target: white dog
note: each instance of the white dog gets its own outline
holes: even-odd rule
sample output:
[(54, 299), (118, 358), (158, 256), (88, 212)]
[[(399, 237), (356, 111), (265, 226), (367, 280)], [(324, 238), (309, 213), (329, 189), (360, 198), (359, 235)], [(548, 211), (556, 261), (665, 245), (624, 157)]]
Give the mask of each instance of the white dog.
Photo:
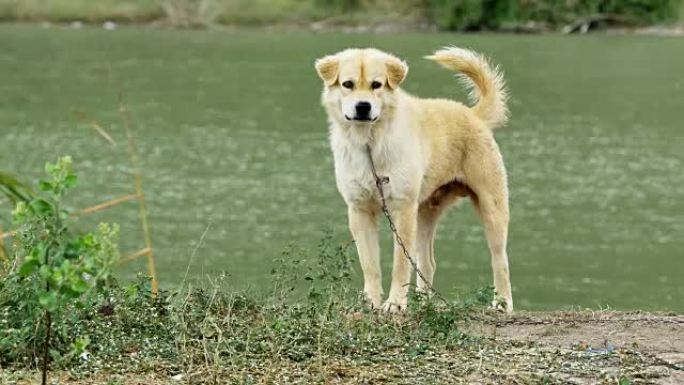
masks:
[(378, 234), (378, 218), (381, 211), (381, 200), (371, 169), (368, 147), (378, 174), (390, 180), (384, 187), (387, 204), (400, 236), (425, 280), (417, 277), (417, 289), (427, 291), (431, 288), (435, 267), (433, 243), (438, 220), (446, 208), (465, 195), (470, 197), (483, 223), (491, 254), (495, 290), (503, 299), (508, 312), (513, 309), (506, 247), (509, 217), (507, 180), (502, 157), (493, 136), (493, 128), (505, 124), (507, 118), (506, 93), (503, 78), (482, 56), (464, 49), (447, 48), (427, 57), (452, 70), (460, 72), (471, 87), (476, 103), (472, 108), (447, 99), (421, 99), (408, 94), (399, 88), (409, 71), (406, 63), (391, 55), (375, 49), (350, 49), (316, 60), (315, 67), (324, 84), (322, 102), (328, 115), (337, 186), (348, 207), (349, 225), (355, 240), (364, 276), (364, 292), (373, 307), (394, 311), (406, 308), (408, 285), (411, 279), (412, 265), (395, 239), (392, 282), (388, 298), (383, 305)]

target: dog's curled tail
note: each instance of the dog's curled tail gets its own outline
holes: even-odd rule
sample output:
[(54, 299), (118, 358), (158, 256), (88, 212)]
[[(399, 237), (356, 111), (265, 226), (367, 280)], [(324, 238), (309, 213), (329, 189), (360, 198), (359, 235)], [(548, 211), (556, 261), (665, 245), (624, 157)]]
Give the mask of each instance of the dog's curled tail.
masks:
[(496, 67), (492, 67), (484, 56), (473, 51), (456, 47), (448, 47), (437, 51), (432, 55), (424, 57), (435, 62), (450, 70), (460, 72), (460, 77), (470, 90), (470, 97), (475, 104), (472, 108), (478, 117), (485, 121), (491, 129), (502, 126), (507, 122), (509, 111), (507, 105), (508, 94), (502, 72)]

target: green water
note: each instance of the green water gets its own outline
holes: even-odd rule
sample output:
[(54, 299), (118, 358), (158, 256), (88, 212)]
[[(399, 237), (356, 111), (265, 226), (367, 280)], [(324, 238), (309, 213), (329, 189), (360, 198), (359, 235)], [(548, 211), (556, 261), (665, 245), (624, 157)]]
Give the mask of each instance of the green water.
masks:
[[(226, 270), (237, 285), (268, 285), (271, 262), (290, 242), (309, 248), (330, 228), (336, 240), (347, 240), (345, 207), (335, 188), (324, 113), (319, 106), (320, 84), (311, 64), (316, 57), (350, 46), (377, 46), (406, 58), (411, 68), (404, 88), (419, 95), (462, 98), (464, 94), (449, 73), (420, 58), (435, 48), (450, 44), (468, 46), (488, 54), (504, 67), (511, 91), (512, 123), (496, 134), (509, 169), (512, 218), (509, 249), (514, 296), (518, 309), (554, 309), (575, 306), (684, 310), (684, 75), (684, 39), (668, 38), (591, 36), (584, 37), (421, 34), (365, 35), (295, 33), (171, 31), (125, 28), (114, 31), (0, 25), (0, 167), (35, 181), (45, 162), (65, 153), (73, 155), (82, 184), (69, 204), (82, 208), (132, 191), (132, 178), (126, 158), (125, 140), (116, 111), (118, 89), (122, 89), (130, 109), (141, 153), (161, 285), (172, 286), (184, 276), (189, 257), (206, 229), (205, 241), (197, 250), (189, 271), (192, 277), (214, 276)], [(437, 288), (442, 291), (471, 290), (490, 282), (489, 258), (482, 231), (469, 203), (451, 211), (439, 230), (437, 245)], [(142, 247), (135, 203), (129, 203), (81, 220), (82, 225), (104, 220), (122, 223), (122, 251)], [(84, 111), (112, 133), (118, 144), (112, 147), (77, 118), (76, 111)], [(119, 273), (128, 278), (145, 265), (142, 261), (124, 267)], [(383, 243), (386, 282), (390, 264), (388, 236)]]

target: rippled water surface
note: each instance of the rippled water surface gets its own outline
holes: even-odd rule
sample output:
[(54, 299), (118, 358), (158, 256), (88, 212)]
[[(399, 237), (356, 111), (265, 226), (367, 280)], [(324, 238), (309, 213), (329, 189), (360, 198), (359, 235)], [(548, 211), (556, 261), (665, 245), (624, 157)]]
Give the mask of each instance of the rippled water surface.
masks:
[[(509, 248), (514, 296), (519, 309), (547, 309), (577, 306), (684, 310), (684, 75), (684, 39), (595, 36), (579, 37), (421, 34), (365, 35), (292, 33), (171, 31), (123, 28), (112, 32), (90, 29), (78, 30), (0, 25), (0, 167), (30, 180), (38, 179), (43, 164), (61, 154), (72, 154), (82, 183), (69, 204), (80, 208), (130, 192), (132, 176), (126, 158), (126, 145), (116, 107), (120, 88), (129, 106), (141, 153), (159, 273), (162, 284), (169, 287), (180, 281), (203, 231), (207, 234), (190, 267), (191, 277), (214, 276), (225, 270), (238, 285), (267, 285), (272, 262), (289, 243), (311, 248), (329, 228), (338, 242), (348, 239), (344, 204), (335, 189), (324, 114), (319, 105), (320, 84), (312, 65), (314, 58), (350, 46), (374, 46), (397, 53), (412, 66), (404, 88), (419, 95), (464, 98), (464, 93), (449, 74), (421, 57), (437, 47), (452, 44), (467, 46), (487, 53), (504, 68), (511, 88), (512, 123), (496, 133), (509, 169), (512, 217)], [(441, 291), (468, 290), (490, 283), (489, 258), (481, 228), (469, 203), (451, 211), (438, 232), (436, 285)], [(122, 224), (122, 251), (142, 246), (135, 204), (130, 203), (79, 221), (84, 224), (110, 220)], [(77, 116), (81, 112), (98, 121), (119, 143), (112, 148)], [(120, 275), (130, 277), (145, 266), (142, 261), (121, 268)], [(390, 246), (387, 235), (383, 244), (386, 281), (389, 276)]]

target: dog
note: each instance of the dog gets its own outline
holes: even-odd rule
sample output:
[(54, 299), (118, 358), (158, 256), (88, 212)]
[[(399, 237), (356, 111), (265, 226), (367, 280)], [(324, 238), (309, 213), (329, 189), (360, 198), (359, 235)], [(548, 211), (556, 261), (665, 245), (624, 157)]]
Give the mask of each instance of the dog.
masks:
[[(480, 54), (462, 48), (448, 47), (437, 51), (427, 58), (459, 74), (471, 91), (472, 107), (447, 99), (424, 99), (411, 95), (400, 88), (408, 73), (408, 65), (397, 57), (376, 49), (349, 49), (315, 60), (315, 69), (324, 83), (321, 100), (328, 118), (337, 187), (347, 206), (349, 226), (355, 242), (364, 278), (364, 293), (373, 308), (395, 312), (406, 308), (408, 289), (414, 265), (420, 272), (416, 278), (416, 290), (430, 294), (435, 272), (434, 239), (438, 221), (447, 208), (463, 197), (470, 197), (483, 224), (491, 257), (495, 290), (506, 310), (510, 312), (513, 307), (506, 247), (509, 221), (507, 177), (501, 153), (494, 139), (493, 129), (505, 125), (508, 119), (507, 92), (502, 73)], [(378, 232), (378, 220), (382, 210), (382, 201), (373, 170), (390, 181), (383, 186), (387, 208), (395, 224), (398, 235), (412, 260), (408, 258), (395, 235), (392, 280), (387, 300), (383, 303)]]

